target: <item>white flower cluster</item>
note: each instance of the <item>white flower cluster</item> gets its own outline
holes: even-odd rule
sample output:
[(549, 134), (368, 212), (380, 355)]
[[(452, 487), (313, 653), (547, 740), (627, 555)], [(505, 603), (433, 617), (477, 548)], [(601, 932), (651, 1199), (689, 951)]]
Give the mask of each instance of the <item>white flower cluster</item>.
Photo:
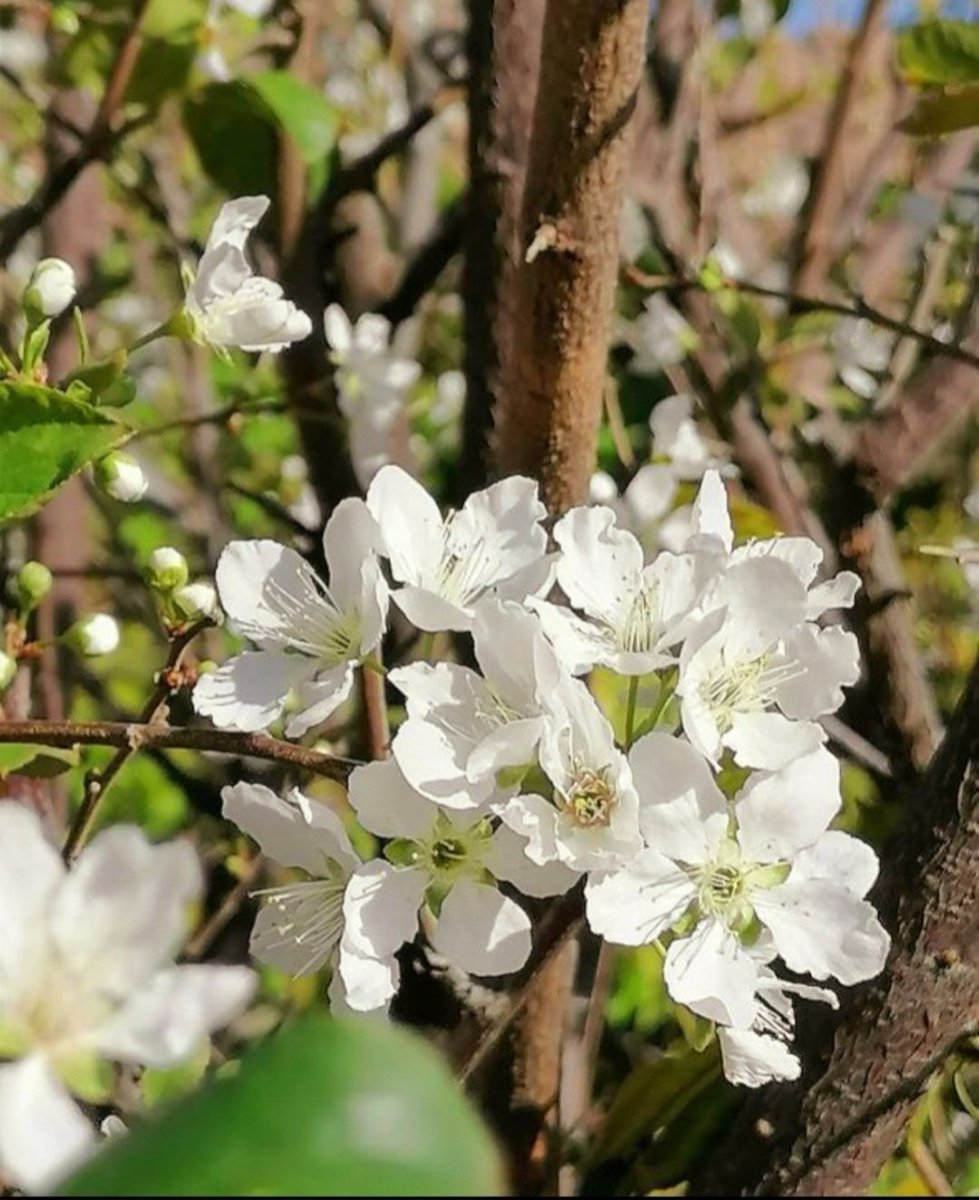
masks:
[[(572, 509), (554, 525), (551, 552), (535, 483), (513, 476), (472, 495), (460, 510), (444, 516), (423, 487), (395, 465), (378, 471), (364, 500), (348, 499), (336, 509), (323, 534), (328, 583), (291, 550), (268, 541), (231, 543), (216, 573), (221, 602), (234, 626), (255, 645), (198, 683), (195, 707), (223, 726), (258, 731), (287, 713), (286, 735), (298, 736), (329, 718), (349, 695), (358, 664), (374, 671), (391, 601), (420, 632), (468, 634), (474, 663), (408, 661), (388, 674), (406, 706), (388, 759), (357, 768), (350, 778), (349, 801), (362, 827), (377, 837), (381, 856), (362, 862), (336, 813), (296, 790), (284, 798), (249, 782), (225, 790), (223, 810), (275, 860), (305, 877), (269, 893), (252, 937), (255, 956), (294, 974), (330, 967), (332, 1004), (364, 1013), (384, 1009), (398, 987), (397, 950), (423, 929), (433, 949), (478, 976), (518, 971), (531, 951), (531, 921), (513, 896), (551, 897), (582, 883), (589, 924), (612, 943), (659, 947), (670, 997), (716, 1025), (727, 1076), (750, 1086), (799, 1074), (792, 1046), (794, 996), (836, 1002), (825, 981), (854, 984), (881, 970), (890, 942), (866, 896), (877, 874), (877, 858), (867, 845), (830, 827), (842, 806), (838, 763), (826, 748), (819, 718), (835, 710), (858, 675), (857, 640), (823, 614), (852, 604), (858, 580), (848, 573), (817, 582), (821, 553), (809, 539), (785, 536), (735, 547), (724, 485), (716, 470), (705, 472), (682, 547), (648, 558), (636, 537), (603, 505)], [(621, 738), (582, 678), (599, 666), (620, 676), (627, 704)]]

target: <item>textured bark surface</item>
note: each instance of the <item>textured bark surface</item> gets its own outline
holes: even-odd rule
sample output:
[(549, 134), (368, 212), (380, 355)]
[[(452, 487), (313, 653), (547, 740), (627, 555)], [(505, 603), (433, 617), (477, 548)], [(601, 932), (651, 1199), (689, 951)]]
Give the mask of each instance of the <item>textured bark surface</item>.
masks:
[(462, 294), (465, 314), (465, 370), (467, 386), (458, 490), (461, 497), (485, 484), (494, 409), (502, 396), (502, 381), (510, 375), (515, 319), (515, 277), (521, 256), (520, 215), (539, 71), (544, 0), (471, 0), (469, 7), (469, 149), (470, 185), (465, 214)]
[[(882, 977), (851, 994), (827, 1054), (799, 1085), (771, 1088), (750, 1104), (707, 1170), (693, 1182), (692, 1194), (823, 1195), (863, 1195), (897, 1143), (916, 1099), (957, 1040), (976, 1031), (979, 990), (979, 668), (977, 664), (939, 751), (914, 794), (913, 817), (875, 895), (884, 922), (894, 933), (894, 948)], [(804, 1031), (801, 1044), (815, 1048), (816, 1030)]]
[(541, 68), (521, 222), (522, 259), (517, 269), (513, 365), (504, 378), (497, 419), (496, 457), (502, 471), (537, 475), (550, 511), (558, 513), (584, 498), (595, 458), (595, 440), (600, 417), (618, 259), (619, 223), (629, 146), (627, 133), (639, 86), (648, 13), (647, 0), (550, 0), (545, 17)]

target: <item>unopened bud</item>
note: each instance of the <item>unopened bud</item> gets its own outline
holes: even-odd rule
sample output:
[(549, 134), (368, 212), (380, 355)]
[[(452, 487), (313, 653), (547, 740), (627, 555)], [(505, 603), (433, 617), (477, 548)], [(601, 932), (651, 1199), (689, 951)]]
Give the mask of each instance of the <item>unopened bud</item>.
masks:
[(166, 546), (156, 549), (150, 556), (147, 568), (147, 582), (151, 588), (165, 592), (170, 592), (187, 584), (189, 576), (188, 564), (184, 556), (173, 547)]
[(94, 657), (112, 653), (119, 646), (120, 634), (118, 622), (110, 614), (98, 613), (85, 618), (74, 625), (68, 632), (66, 640), (86, 657)]
[(13, 582), (13, 594), (22, 614), (26, 615), (35, 609), (47, 596), (51, 591), (53, 580), (50, 570), (42, 563), (35, 561), (28, 561), (18, 571)]
[(110, 497), (123, 503), (132, 503), (141, 499), (147, 491), (148, 483), (140, 465), (132, 456), (122, 453), (114, 452), (99, 460), (94, 467), (94, 479), (98, 487)]
[(58, 258), (45, 258), (35, 266), (24, 294), (24, 306), (30, 319), (35, 323), (44, 318), (52, 318), (65, 311), (73, 301), (76, 291), (75, 273), (69, 264)]
[(213, 586), (205, 581), (199, 581), (176, 588), (172, 593), (170, 599), (174, 607), (184, 620), (192, 622), (208, 619), (220, 624), (222, 616), (216, 592)]
[(17, 672), (17, 664), (16, 660), (6, 653), (0, 650), (0, 692), (4, 691), (12, 684)]

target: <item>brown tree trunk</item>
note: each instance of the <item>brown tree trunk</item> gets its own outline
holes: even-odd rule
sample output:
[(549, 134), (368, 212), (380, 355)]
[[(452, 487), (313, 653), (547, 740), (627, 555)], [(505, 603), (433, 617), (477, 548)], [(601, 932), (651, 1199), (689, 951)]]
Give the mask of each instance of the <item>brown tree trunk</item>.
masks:
[(516, 321), (511, 369), (502, 381), (496, 440), (497, 462), (502, 471), (537, 475), (549, 510), (557, 514), (584, 499), (594, 463), (618, 263), (619, 220), (628, 160), (628, 124), (636, 105), (649, 9), (646, 0), (549, 0), (545, 16), (542, 57), (521, 224), (521, 257), (514, 284)]

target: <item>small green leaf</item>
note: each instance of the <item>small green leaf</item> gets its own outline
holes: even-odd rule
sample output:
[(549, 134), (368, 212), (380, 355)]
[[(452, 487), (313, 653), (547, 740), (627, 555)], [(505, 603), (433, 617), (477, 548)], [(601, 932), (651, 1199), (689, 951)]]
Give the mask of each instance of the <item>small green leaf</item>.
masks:
[(979, 81), (972, 84), (948, 87), (937, 91), (927, 91), (920, 96), (911, 114), (900, 123), (900, 128), (911, 134), (919, 136), (933, 136), (950, 133), (979, 125)]
[(75, 1196), (202, 1195), (502, 1195), (500, 1168), (492, 1141), (437, 1054), (417, 1037), (385, 1024), (368, 1021), (336, 1022), (319, 1015), (308, 1017), (270, 1039), (244, 1058), (239, 1068), (176, 1104), (158, 1119), (105, 1146), (98, 1156), (63, 1185), (59, 1194)]
[(79, 758), (77, 750), (13, 743), (0, 744), (0, 780), (13, 773), (35, 777), (49, 777), (63, 772), (78, 764)]
[(32, 513), (69, 478), (87, 464), (124, 442), (129, 434), (128, 428), (86, 403), (49, 388), (22, 383), (0, 383), (0, 523)]
[(273, 70), (250, 76), (247, 82), (268, 107), (280, 126), (294, 142), (304, 162), (310, 165), (326, 159), (335, 144), (337, 127), (337, 114), (322, 92), (303, 83), (289, 72)]
[(914, 84), (946, 85), (979, 82), (979, 25), (965, 21), (943, 21), (935, 20), (905, 28), (898, 33), (898, 61), (907, 79)]

